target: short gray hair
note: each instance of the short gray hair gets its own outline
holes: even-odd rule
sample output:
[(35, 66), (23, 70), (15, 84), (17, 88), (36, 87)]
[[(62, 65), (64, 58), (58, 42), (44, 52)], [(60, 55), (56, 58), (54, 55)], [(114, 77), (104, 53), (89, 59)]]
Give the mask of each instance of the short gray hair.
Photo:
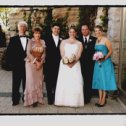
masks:
[(18, 27), (21, 25), (25, 25), (27, 29), (28, 25), (27, 22), (23, 21), (19, 21), (18, 23)]

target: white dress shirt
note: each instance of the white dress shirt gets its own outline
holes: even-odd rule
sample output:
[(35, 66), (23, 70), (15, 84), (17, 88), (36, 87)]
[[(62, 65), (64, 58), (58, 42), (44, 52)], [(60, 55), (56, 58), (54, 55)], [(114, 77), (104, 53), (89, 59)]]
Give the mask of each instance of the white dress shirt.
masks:
[(25, 37), (20, 37), (21, 43), (24, 50), (26, 49), (27, 38)]
[(53, 34), (52, 34), (56, 47), (58, 46), (59, 38), (59, 36), (57, 36)]
[(89, 35), (87, 36), (83, 36), (83, 39), (85, 43), (85, 37), (87, 40), (87, 44), (89, 41)]

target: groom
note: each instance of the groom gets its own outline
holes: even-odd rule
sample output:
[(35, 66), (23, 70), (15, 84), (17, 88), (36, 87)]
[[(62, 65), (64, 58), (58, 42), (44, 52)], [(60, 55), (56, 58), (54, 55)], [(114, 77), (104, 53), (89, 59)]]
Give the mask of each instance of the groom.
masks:
[(55, 91), (57, 79), (59, 68), (60, 58), (61, 60), (60, 52), (60, 48), (59, 50), (61, 41), (59, 34), (60, 32), (60, 28), (59, 24), (55, 23), (56, 24), (53, 24), (51, 28), (52, 32), (53, 33), (49, 35), (44, 38), (46, 45), (46, 56), (44, 68), (45, 79), (47, 92), (48, 102), (49, 105), (52, 105), (54, 102), (55, 95)]
[(79, 38), (80, 41), (82, 42), (84, 50), (83, 49), (82, 55), (80, 59), (81, 65), (82, 73), (84, 80), (84, 98), (85, 104), (91, 103), (90, 102), (92, 95), (92, 81), (93, 73), (94, 65), (94, 61), (91, 59), (93, 59), (93, 55), (95, 51), (94, 48), (96, 42), (96, 38), (90, 35), (90, 33), (89, 26), (87, 24), (83, 24), (81, 27), (81, 33), (82, 33), (80, 37)]

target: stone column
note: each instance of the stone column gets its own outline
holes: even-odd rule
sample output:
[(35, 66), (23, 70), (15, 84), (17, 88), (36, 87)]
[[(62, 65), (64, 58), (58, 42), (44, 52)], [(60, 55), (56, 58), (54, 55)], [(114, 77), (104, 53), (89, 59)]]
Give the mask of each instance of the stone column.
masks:
[(122, 14), (121, 12), (121, 8), (115, 7), (111, 7), (110, 9), (109, 7), (108, 14), (108, 27), (107, 36), (112, 43), (113, 51), (112, 60), (116, 65), (115, 70), (116, 68), (116, 74), (118, 77), (118, 73), (119, 59), (119, 47), (120, 41), (121, 37), (120, 39), (121, 24), (121, 18)]

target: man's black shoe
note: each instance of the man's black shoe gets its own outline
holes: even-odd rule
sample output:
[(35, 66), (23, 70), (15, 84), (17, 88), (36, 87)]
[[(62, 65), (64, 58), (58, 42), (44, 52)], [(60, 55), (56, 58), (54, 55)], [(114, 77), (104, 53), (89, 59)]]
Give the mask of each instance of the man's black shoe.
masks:
[(13, 102), (13, 104), (11, 105), (15, 106), (19, 104), (19, 102)]
[(48, 102), (48, 105), (53, 105), (53, 102)]
[(23, 95), (22, 100), (24, 103), (24, 97)]
[(85, 104), (89, 104), (90, 102), (91, 101), (86, 101)]

